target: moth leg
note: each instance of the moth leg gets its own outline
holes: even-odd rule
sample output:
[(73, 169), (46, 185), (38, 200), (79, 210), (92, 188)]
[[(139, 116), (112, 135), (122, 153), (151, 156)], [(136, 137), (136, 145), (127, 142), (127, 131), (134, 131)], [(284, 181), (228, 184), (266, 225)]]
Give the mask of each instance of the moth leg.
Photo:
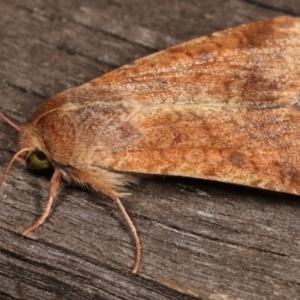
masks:
[(133, 268), (132, 273), (136, 273), (139, 267), (141, 258), (141, 246), (139, 238), (137, 232), (136, 228), (131, 219), (127, 213), (123, 205), (118, 197), (115, 197), (113, 198), (116, 203), (121, 211), (132, 233), (134, 238), (136, 249), (136, 257), (135, 264)]
[(44, 223), (45, 220), (48, 216), (50, 212), (52, 204), (58, 190), (61, 179), (61, 174), (59, 170), (60, 169), (55, 168), (55, 169), (50, 182), (50, 187), (49, 196), (46, 207), (43, 212), (39, 219), (31, 226), (22, 232), (22, 235), (25, 236), (30, 232), (34, 230)]

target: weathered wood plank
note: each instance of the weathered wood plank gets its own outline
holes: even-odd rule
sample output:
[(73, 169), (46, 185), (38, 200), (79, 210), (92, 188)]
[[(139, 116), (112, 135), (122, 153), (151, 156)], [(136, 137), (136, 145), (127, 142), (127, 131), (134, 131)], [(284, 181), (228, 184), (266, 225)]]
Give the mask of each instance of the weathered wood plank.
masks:
[[(94, 192), (62, 185), (49, 220), (29, 238), (23, 238), (19, 233), (38, 217), (44, 206), (48, 191), (49, 177), (31, 173), (16, 164), (11, 170), (0, 194), (0, 299), (267, 299), (296, 299), (300, 294), (300, 204), (299, 197), (206, 181), (180, 178), (146, 178), (138, 185), (129, 187), (132, 196), (122, 200), (138, 229), (143, 247), (142, 265), (137, 275), (133, 276), (130, 272), (134, 259), (134, 248), (130, 233), (116, 207), (105, 197)], [(278, 1), (253, 1), (180, 1), (96, 0), (78, 1), (74, 0), (47, 2), (39, 0), (17, 1), (0, 0), (0, 88), (1, 94), (0, 109), (19, 124), (23, 123), (44, 99), (66, 88), (78, 85), (101, 74), (100, 67), (112, 69), (138, 58), (182, 41), (231, 26), (285, 13), (296, 14), (300, 8), (300, 3), (279, 6)], [(0, 172), (15, 149), (17, 132), (0, 122)]]

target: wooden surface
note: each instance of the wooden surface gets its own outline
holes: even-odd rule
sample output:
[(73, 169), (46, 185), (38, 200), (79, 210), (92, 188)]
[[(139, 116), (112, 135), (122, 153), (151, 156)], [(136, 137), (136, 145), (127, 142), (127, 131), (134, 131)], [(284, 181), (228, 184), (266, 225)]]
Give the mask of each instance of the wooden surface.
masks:
[[(37, 218), (45, 205), (49, 184), (49, 176), (32, 173), (15, 163), (0, 193), (0, 299), (248, 299), (300, 299), (300, 197), (201, 180), (177, 178), (146, 178), (140, 184), (129, 187), (132, 196), (125, 198), (123, 202), (138, 229), (143, 247), (142, 265), (137, 275), (131, 275), (134, 258), (134, 247), (131, 235), (117, 209), (109, 199), (97, 193), (64, 184), (61, 188), (48, 221), (27, 239), (19, 234)], [(84, 1), (0, 0), (0, 89), (1, 93), (0, 110), (20, 125), (25, 122), (44, 99), (67, 88), (78, 85), (102, 74), (100, 68), (113, 69), (133, 60), (188, 39), (243, 23), (284, 14), (300, 15), (300, 1), (264, 1), (220, 0), (188, 1), (88, 0)], [(1, 121), (0, 126), (0, 172), (16, 149), (17, 132)]]

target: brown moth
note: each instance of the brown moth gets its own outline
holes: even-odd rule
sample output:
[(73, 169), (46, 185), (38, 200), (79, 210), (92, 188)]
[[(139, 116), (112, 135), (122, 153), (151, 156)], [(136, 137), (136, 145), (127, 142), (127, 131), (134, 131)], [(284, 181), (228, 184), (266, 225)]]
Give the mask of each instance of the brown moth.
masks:
[(48, 215), (61, 179), (92, 187), (113, 199), (121, 210), (134, 236), (136, 247), (136, 259), (133, 272), (138, 270), (141, 256), (140, 243), (134, 226), (119, 199), (123, 195), (122, 186), (136, 181), (140, 174), (175, 175), (222, 181), (300, 195), (300, 155), (300, 19), (284, 16), (236, 27), (192, 40), (138, 60), (75, 88), (68, 89), (46, 100), (26, 123), (20, 128), (2, 115), (4, 119), (20, 132), (18, 151), (11, 159), (2, 177), (1, 185), (13, 161), (18, 158), (30, 165), (39, 168), (55, 167), (51, 181), (49, 199), (45, 210), (37, 222), (23, 232), (24, 236), (42, 224)]

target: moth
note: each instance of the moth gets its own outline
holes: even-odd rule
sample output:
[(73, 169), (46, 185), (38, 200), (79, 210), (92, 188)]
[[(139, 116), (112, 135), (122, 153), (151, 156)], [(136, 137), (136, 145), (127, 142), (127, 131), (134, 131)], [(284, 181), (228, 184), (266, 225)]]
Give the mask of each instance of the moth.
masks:
[(2, 118), (20, 132), (17, 153), (12, 157), (5, 170), (1, 181), (1, 185), (13, 162), (17, 159), (32, 167), (43, 169), (52, 166), (54, 170), (50, 185), (49, 197), (45, 210), (37, 221), (23, 232), (23, 236), (40, 226), (48, 216), (61, 179), (81, 185), (87, 185), (111, 198), (120, 209), (134, 237), (136, 249), (136, 259), (132, 272), (137, 273), (141, 257), (141, 247), (136, 229), (120, 200), (125, 195), (124, 186), (136, 182), (141, 174), (185, 176), (226, 182), (300, 195), (300, 105), (300, 19), (283, 16), (248, 24), (203, 36), (137, 60), (82, 85), (62, 92), (44, 101), (29, 120), (21, 128), (1, 114)]

